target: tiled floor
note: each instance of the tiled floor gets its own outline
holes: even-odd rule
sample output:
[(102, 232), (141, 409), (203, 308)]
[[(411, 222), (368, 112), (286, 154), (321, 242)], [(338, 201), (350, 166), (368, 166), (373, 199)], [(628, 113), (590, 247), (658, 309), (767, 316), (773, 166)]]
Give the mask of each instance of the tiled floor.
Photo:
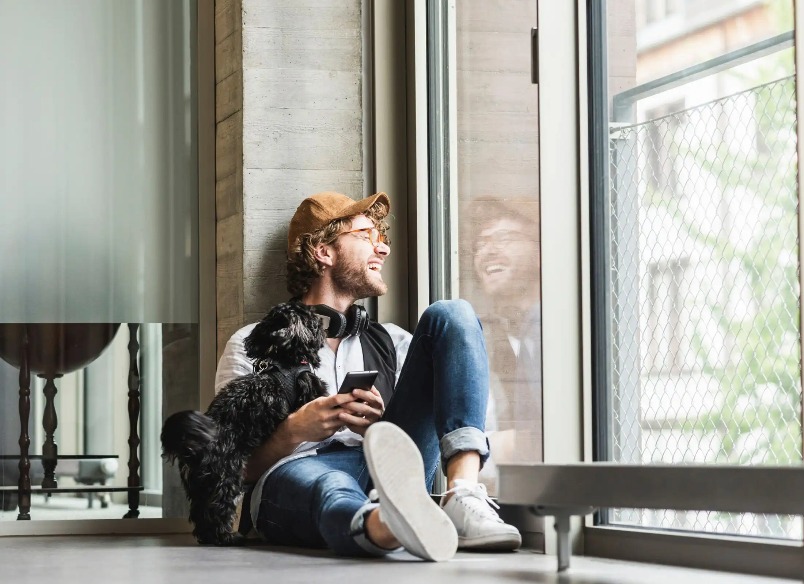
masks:
[(52, 581), (59, 584), (134, 583), (188, 582), (193, 584), (306, 582), (393, 584), (442, 584), (449, 581), (467, 584), (498, 582), (509, 584), (522, 583), (601, 584), (780, 584), (783, 580), (575, 557), (569, 571), (563, 574), (555, 574), (555, 558), (527, 551), (510, 554), (476, 554), (460, 553), (450, 562), (435, 564), (422, 562), (403, 552), (381, 559), (363, 560), (339, 558), (325, 552), (258, 546), (243, 548), (200, 547), (188, 536), (60, 536), (56, 537), (0, 537), (0, 582), (17, 584)]

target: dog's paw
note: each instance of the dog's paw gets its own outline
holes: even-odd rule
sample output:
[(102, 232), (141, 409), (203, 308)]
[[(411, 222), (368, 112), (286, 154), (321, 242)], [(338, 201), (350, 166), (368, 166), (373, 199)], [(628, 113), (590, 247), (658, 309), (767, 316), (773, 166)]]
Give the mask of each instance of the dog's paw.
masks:
[(194, 535), (198, 544), (206, 546), (214, 545), (218, 545), (219, 535), (214, 529), (204, 528), (206, 529), (200, 529), (197, 525), (193, 532)]
[(215, 545), (222, 546), (242, 546), (246, 544), (246, 537), (240, 533), (234, 532), (236, 533), (229, 533), (219, 536), (218, 540)]

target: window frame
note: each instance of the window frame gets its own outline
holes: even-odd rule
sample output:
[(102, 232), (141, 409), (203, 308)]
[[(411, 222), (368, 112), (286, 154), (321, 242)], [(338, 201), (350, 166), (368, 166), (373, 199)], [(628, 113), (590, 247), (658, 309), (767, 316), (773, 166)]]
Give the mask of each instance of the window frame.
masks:
[[(606, 460), (611, 447), (607, 412), (611, 406), (607, 365), (611, 358), (610, 333), (607, 315), (611, 312), (608, 274), (610, 257), (607, 239), (610, 227), (608, 213), (608, 147), (605, 129), (608, 113), (606, 89), (607, 38), (605, 32), (605, 0), (578, 0), (578, 33), (577, 38), (580, 112), (587, 111), (588, 132), (579, 133), (580, 173), (588, 178), (582, 182), (581, 198), (588, 201), (588, 262), (580, 261), (590, 299), (589, 310), (582, 319), (591, 327), (584, 362), (590, 368), (584, 384), (592, 384), (585, 393), (591, 402), (584, 420), (585, 444), (585, 462)], [(649, 562), (697, 568), (739, 572), (778, 577), (799, 578), (801, 573), (802, 542), (691, 533), (680, 533), (606, 525), (606, 509), (585, 518), (582, 541), (585, 554), (614, 559)], [(804, 5), (795, 2), (795, 43), (804, 43), (804, 32), (801, 28)], [(804, 113), (804, 84), (796, 84), (798, 120)], [(713, 467), (705, 469), (711, 483), (716, 485), (722, 469)], [(798, 125), (798, 160), (803, 160), (802, 127)], [(804, 66), (801, 59), (796, 59), (796, 75), (798, 79)], [(799, 213), (799, 234), (804, 233), (804, 214)], [(681, 502), (690, 494), (679, 491), (675, 496)], [(799, 261), (804, 262), (804, 245), (799, 245)], [(799, 199), (802, 192), (802, 176), (799, 172)], [(550, 164), (542, 158), (542, 164)]]

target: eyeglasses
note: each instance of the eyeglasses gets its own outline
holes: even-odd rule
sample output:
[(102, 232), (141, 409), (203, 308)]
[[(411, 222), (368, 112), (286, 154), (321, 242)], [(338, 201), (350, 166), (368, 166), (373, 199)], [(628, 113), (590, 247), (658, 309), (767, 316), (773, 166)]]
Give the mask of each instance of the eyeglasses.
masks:
[(487, 248), (489, 246), (494, 245), (497, 249), (504, 248), (514, 245), (525, 243), (535, 243), (538, 249), (541, 245), (530, 235), (514, 231), (501, 231), (489, 236), (479, 236), (473, 243), (473, 251), (476, 253)]
[(367, 227), (343, 232), (339, 235), (350, 234), (370, 242), (375, 247), (380, 244), (384, 244), (390, 246), (390, 240), (387, 235), (376, 228)]

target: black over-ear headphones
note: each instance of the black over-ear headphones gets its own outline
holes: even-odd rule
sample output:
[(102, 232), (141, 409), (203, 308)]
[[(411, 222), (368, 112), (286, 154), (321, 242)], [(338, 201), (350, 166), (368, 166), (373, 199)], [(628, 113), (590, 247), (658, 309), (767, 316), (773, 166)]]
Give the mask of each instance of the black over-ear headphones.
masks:
[(367, 310), (362, 306), (354, 303), (345, 314), (329, 306), (322, 304), (310, 306), (317, 313), (322, 322), (327, 338), (340, 338), (352, 335), (359, 335), (363, 332), (368, 329), (370, 319)]

